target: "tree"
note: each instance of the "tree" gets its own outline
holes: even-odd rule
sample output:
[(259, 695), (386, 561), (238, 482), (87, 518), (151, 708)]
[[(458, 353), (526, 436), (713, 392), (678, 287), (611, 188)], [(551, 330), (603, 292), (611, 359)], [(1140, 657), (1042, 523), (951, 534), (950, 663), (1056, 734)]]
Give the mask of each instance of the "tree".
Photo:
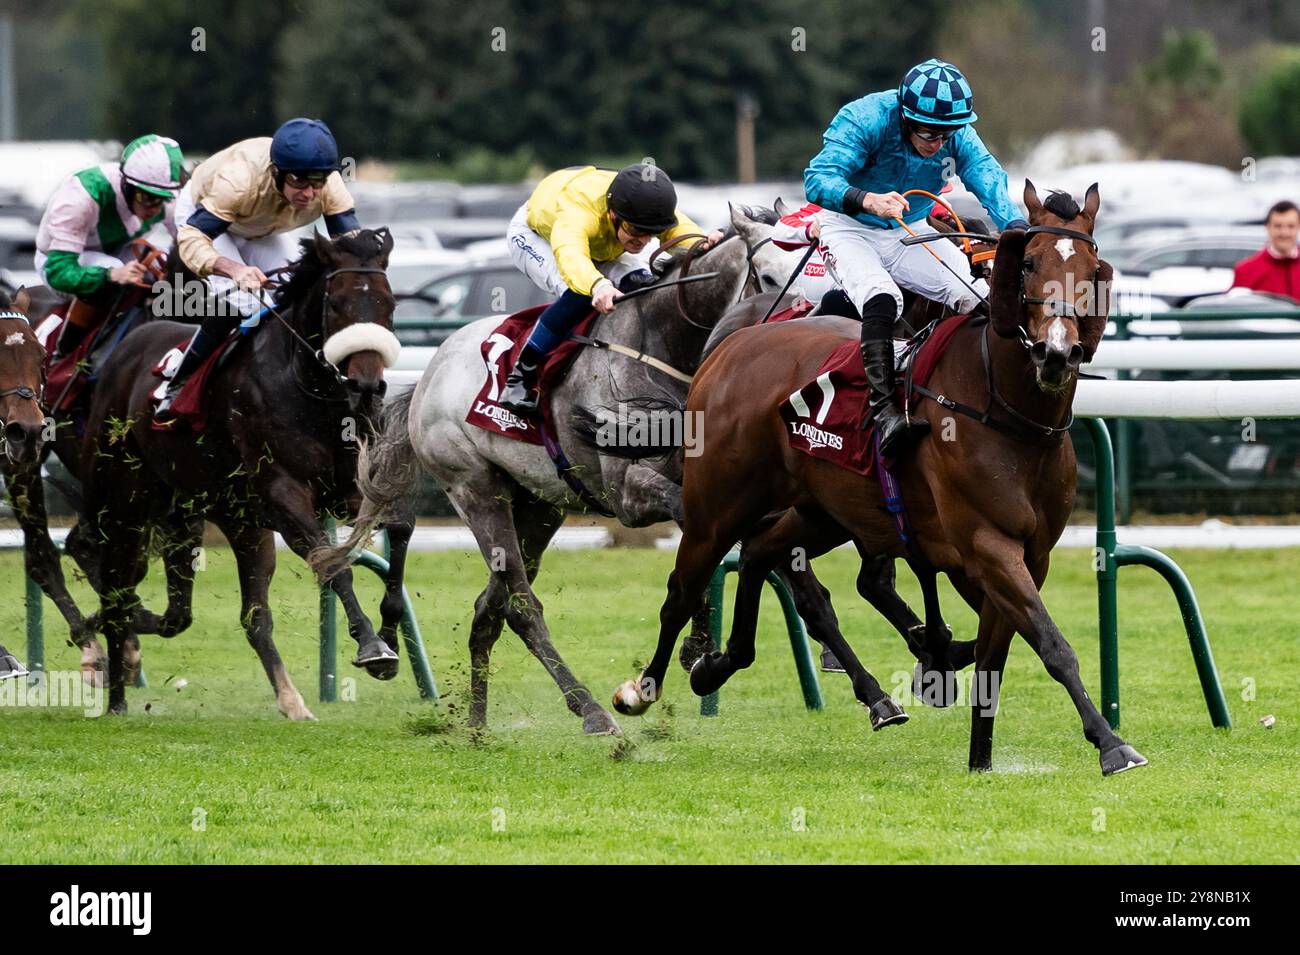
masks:
[(1238, 123), (1241, 134), (1250, 149), (1260, 155), (1294, 155), (1300, 152), (1300, 55), (1274, 68), (1243, 94), (1238, 113)]

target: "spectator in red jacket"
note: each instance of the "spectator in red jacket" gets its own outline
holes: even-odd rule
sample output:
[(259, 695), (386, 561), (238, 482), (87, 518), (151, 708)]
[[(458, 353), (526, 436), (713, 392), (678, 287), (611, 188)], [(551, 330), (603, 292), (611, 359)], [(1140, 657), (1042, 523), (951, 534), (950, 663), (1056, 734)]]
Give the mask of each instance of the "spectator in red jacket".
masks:
[(1297, 245), (1297, 238), (1300, 233), (1300, 208), (1292, 201), (1284, 200), (1275, 204), (1269, 211), (1266, 221), (1269, 243), (1261, 252), (1237, 264), (1234, 271), (1233, 287), (1245, 287), (1256, 291), (1282, 294), (1300, 301), (1300, 249)]

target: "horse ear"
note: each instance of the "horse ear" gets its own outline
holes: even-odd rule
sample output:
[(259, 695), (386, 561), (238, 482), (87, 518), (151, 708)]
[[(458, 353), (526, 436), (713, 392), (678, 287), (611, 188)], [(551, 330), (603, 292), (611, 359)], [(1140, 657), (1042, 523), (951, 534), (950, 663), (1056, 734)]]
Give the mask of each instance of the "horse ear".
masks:
[(1023, 196), (1023, 200), (1027, 208), (1030, 223), (1035, 221), (1037, 215), (1041, 214), (1043, 206), (1039, 198), (1034, 184), (1026, 178)]
[(31, 297), (25, 286), (21, 286), (12, 299), (11, 306), (13, 309), (25, 315), (29, 314), (31, 306)]
[(751, 238), (756, 232), (756, 222), (747, 214), (748, 210), (744, 207), (738, 207), (729, 203), (730, 220), (737, 234), (741, 236), (747, 243), (751, 243)]
[(1088, 189), (1086, 193), (1083, 209), (1083, 214), (1091, 221), (1095, 221), (1096, 215), (1100, 205), (1099, 187), (1097, 183), (1093, 183)]
[(1079, 341), (1084, 350), (1083, 363), (1091, 362), (1102, 340), (1107, 324), (1110, 311), (1113, 269), (1109, 263), (1100, 259), (1094, 286), (1094, 307), (1088, 316), (1079, 323)]
[(318, 231), (314, 231), (312, 235), (312, 242), (318, 261), (326, 265), (333, 265), (337, 262), (332, 241), (327, 237)]
[(1028, 237), (1024, 230), (1015, 229), (1002, 231), (997, 245), (989, 298), (990, 319), (996, 332), (1003, 337), (1015, 337), (1024, 320), (1024, 308), (1021, 296), (1021, 269)]
[(779, 218), (787, 215), (792, 211), (788, 205), (784, 202), (782, 198), (778, 196), (775, 200), (774, 205), (774, 209)]

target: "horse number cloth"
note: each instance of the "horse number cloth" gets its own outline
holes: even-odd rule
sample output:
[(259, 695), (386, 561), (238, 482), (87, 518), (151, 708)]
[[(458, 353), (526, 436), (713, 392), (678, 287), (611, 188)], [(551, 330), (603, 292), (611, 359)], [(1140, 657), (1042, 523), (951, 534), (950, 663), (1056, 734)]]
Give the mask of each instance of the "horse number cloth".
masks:
[[(848, 340), (833, 350), (820, 367), (814, 380), (793, 393), (781, 405), (779, 411), (788, 428), (787, 435), (791, 448), (867, 476), (874, 472), (873, 428), (863, 429), (861, 425), (869, 394), (858, 341)], [(940, 323), (914, 356), (913, 385), (925, 385), (954, 336), (973, 316), (968, 314), (947, 319)], [(901, 401), (904, 375), (899, 374), (899, 400)]]

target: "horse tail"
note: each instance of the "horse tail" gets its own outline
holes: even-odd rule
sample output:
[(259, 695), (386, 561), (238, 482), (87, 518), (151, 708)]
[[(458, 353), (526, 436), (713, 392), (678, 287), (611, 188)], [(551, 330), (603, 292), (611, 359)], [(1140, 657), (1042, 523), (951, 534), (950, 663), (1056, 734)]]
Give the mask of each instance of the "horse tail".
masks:
[(401, 510), (399, 503), (407, 499), (418, 481), (420, 470), (408, 432), (411, 401), (414, 389), (407, 389), (384, 403), (379, 434), (373, 440), (360, 442), (357, 466), (357, 483), (363, 497), (352, 531), (346, 540), (336, 545), (321, 545), (308, 554), (308, 563), (322, 581), (331, 579), (350, 564), (353, 551), (364, 545), (378, 526), (397, 517)]
[(573, 410), (570, 422), (579, 441), (605, 455), (636, 460), (661, 456), (684, 448), (685, 403), (666, 397), (642, 396), (621, 400), (617, 409), (601, 407), (594, 410), (579, 406)]

